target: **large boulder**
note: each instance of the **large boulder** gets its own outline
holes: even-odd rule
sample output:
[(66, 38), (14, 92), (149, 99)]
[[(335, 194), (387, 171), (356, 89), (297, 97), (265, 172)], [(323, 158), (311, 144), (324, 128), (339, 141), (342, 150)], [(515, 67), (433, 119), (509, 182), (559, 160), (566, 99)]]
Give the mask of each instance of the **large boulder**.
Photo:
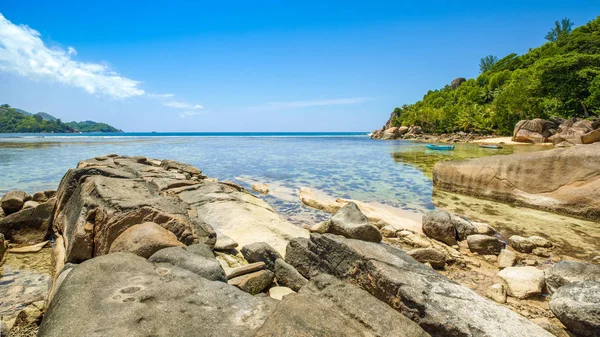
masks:
[(456, 230), (451, 217), (446, 211), (440, 210), (433, 210), (435, 211), (430, 211), (423, 216), (422, 223), (422, 231), (428, 236), (432, 238), (443, 242), (449, 245), (456, 245), (457, 243), (456, 239), (457, 235)]
[(135, 157), (102, 157), (101, 160), (97, 159), (80, 162), (78, 169), (69, 170), (61, 182), (57, 194), (58, 200), (54, 220), (54, 226), (60, 235), (65, 236), (66, 254), (66, 262), (80, 262), (98, 255), (107, 254), (114, 240), (130, 227), (145, 222), (153, 222), (172, 232), (181, 243), (190, 244), (198, 241), (213, 245), (216, 240), (216, 235), (210, 226), (193, 220), (188, 216), (188, 206), (175, 198), (161, 194), (161, 188), (169, 188), (165, 180), (180, 181), (188, 181), (183, 177), (175, 178), (177, 174), (151, 165), (149, 161), (141, 161)]
[(326, 232), (341, 235), (345, 237), (360, 240), (374, 242), (379, 242), (383, 239), (379, 229), (370, 223), (368, 218), (363, 214), (355, 203), (349, 202), (343, 207), (330, 219), (325, 224)]
[(24, 209), (16, 213), (13, 213), (0, 220), (0, 232), (9, 240), (14, 243), (21, 244), (36, 244), (44, 241), (48, 235), (51, 229), (53, 212), (57, 200), (53, 198), (46, 202), (35, 207)]
[(437, 162), (433, 171), (434, 188), (535, 208), (600, 221), (600, 199), (596, 197), (600, 192), (600, 170), (597, 164), (600, 160), (600, 142), (588, 145), (554, 149), (550, 150), (456, 161)]
[(537, 118), (532, 120), (522, 120), (517, 123), (513, 131), (513, 141), (517, 142), (532, 143), (539, 143), (546, 142), (550, 136), (548, 130), (557, 127), (553, 122), (546, 120)]
[(182, 247), (186, 245), (178, 241), (176, 235), (159, 225), (151, 222), (141, 224), (130, 227), (117, 237), (111, 245), (109, 252), (130, 252), (143, 257), (148, 258), (156, 252), (162, 249), (170, 247)]
[(452, 80), (451, 84), (451, 88), (454, 90), (458, 89), (458, 88), (462, 83), (466, 82), (466, 79), (464, 78), (457, 78), (453, 80)]
[(0, 199), (0, 203), (1, 207), (6, 215), (9, 215), (18, 211), (22, 208), (25, 202), (29, 199), (29, 195), (22, 191), (15, 190), (7, 193)]
[(592, 121), (584, 120), (568, 119), (559, 126), (558, 131), (555, 135), (551, 136), (549, 140), (556, 145), (565, 145), (570, 146), (579, 144), (583, 144), (584, 138), (588, 144), (589, 143), (593, 142), (596, 136), (595, 134), (589, 135), (594, 130)]
[(545, 271), (546, 284), (550, 294), (556, 291), (561, 287), (574, 282), (585, 281), (595, 281), (600, 282), (600, 265), (577, 261), (562, 260), (555, 264), (549, 269)]
[(311, 280), (310, 284), (302, 289), (298, 294), (285, 296), (282, 301), (254, 336), (258, 337), (267, 336), (288, 336), (301, 337), (324, 336), (371, 336), (424, 337), (429, 335), (415, 323), (365, 291), (353, 285), (338, 280), (331, 276), (321, 275)]
[(314, 277), (322, 273), (328, 273), (359, 286), (417, 323), (430, 334), (436, 336), (551, 336), (545, 330), (512, 311), (480, 296), (473, 291), (452, 281), (428, 267), (416, 261), (401, 250), (390, 246), (350, 239), (330, 234), (311, 234), (310, 240), (300, 239), (291, 241), (286, 254), (286, 262), (291, 264), (304, 275)]
[(210, 281), (193, 273), (171, 265), (155, 266), (143, 258), (130, 253), (115, 253), (97, 257), (86, 261), (74, 268), (65, 279), (53, 298), (41, 324), (38, 335), (42, 337), (83, 336), (103, 336), (124, 337), (145, 335), (154, 336), (248, 336), (261, 327), (268, 316), (274, 308), (274, 300), (267, 297), (254, 297), (222, 282)]
[(600, 336), (600, 282), (592, 281), (583, 281), (569, 284), (560, 288), (553, 294), (549, 304), (550, 308), (557, 318), (566, 326), (568, 330), (579, 336)]
[(544, 272), (537, 268), (530, 266), (526, 266), (524, 267), (507, 267), (498, 273), (498, 277), (503, 281), (507, 288), (507, 293), (512, 296), (521, 299), (542, 294), (545, 282)]
[(148, 260), (161, 265), (165, 263), (176, 266), (194, 273), (209, 280), (226, 282), (227, 278), (223, 269), (218, 261), (213, 257), (208, 257), (204, 255), (197, 254), (189, 250), (185, 247), (173, 247), (160, 250), (153, 254)]

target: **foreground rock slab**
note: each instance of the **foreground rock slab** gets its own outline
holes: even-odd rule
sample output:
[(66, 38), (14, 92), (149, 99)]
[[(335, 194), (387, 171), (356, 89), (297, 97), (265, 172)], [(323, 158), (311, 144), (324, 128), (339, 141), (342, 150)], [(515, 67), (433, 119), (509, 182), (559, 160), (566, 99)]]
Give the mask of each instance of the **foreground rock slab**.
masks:
[(298, 293), (285, 296), (272, 314), (254, 336), (258, 337), (267, 336), (287, 336), (302, 337), (325, 336), (372, 336), (425, 337), (429, 335), (415, 323), (365, 291), (353, 285), (338, 280), (330, 276), (322, 275), (313, 279), (309, 285), (305, 287)]
[(85, 261), (73, 269), (57, 291), (41, 324), (38, 336), (109, 336), (118, 337), (141, 336), (249, 336), (262, 325), (274, 306), (274, 300), (267, 297), (254, 297), (222, 282), (210, 281), (195, 274), (174, 266), (166, 267), (156, 267), (145, 259), (130, 253), (113, 253)]
[(590, 281), (574, 282), (562, 287), (553, 295), (549, 304), (552, 311), (569, 330), (579, 336), (600, 336), (600, 282)]
[(600, 199), (596, 197), (600, 192), (600, 170), (597, 163), (600, 162), (600, 142), (589, 145), (555, 149), (530, 153), (523, 153), (447, 162), (440, 162), (435, 165), (433, 173), (434, 187), (444, 190), (527, 206), (553, 212), (599, 221), (600, 217)]
[(402, 251), (389, 246), (349, 239), (329, 234), (311, 234), (310, 240), (300, 239), (291, 241), (286, 252), (286, 262), (291, 263), (303, 276), (314, 277), (323, 273), (328, 273), (357, 285), (419, 324), (425, 331), (435, 336), (551, 336), (547, 331), (514, 312), (489, 300), (482, 297), (473, 291), (450, 280), (430, 268), (419, 263)]

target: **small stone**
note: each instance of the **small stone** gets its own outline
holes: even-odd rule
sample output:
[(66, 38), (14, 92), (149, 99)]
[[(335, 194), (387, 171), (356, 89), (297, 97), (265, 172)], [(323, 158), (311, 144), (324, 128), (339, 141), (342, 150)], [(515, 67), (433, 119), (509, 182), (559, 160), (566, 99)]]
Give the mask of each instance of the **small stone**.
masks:
[(494, 255), (483, 255), (484, 260), (486, 260), (488, 262), (493, 263), (497, 262), (498, 258), (498, 256)]
[(486, 294), (487, 296), (488, 297), (499, 303), (506, 303), (507, 299), (507, 295), (505, 287), (501, 284), (494, 284), (489, 288)]
[(280, 286), (276, 286), (269, 289), (269, 296), (274, 299), (278, 300), (282, 300), (284, 296), (286, 296), (290, 294), (295, 294), (296, 292), (289, 288)]
[(264, 242), (256, 242), (242, 247), (241, 252), (246, 260), (250, 263), (259, 262), (263, 261), (266, 265), (267, 269), (274, 270), (275, 260), (282, 259), (282, 256), (273, 248), (268, 244)]
[(538, 264), (539, 263), (535, 260), (526, 259), (521, 261), (524, 265), (529, 266), (537, 266)]
[(216, 250), (230, 250), (235, 248), (238, 247), (238, 243), (236, 242), (228, 236), (220, 232), (215, 230), (217, 237), (216, 242), (214, 248)]
[(56, 191), (52, 190), (47, 190), (45, 191), (37, 192), (32, 196), (32, 200), (38, 202), (38, 203), (42, 203), (47, 201), (52, 198), (56, 196)]
[(262, 270), (253, 273), (247, 274), (233, 278), (228, 280), (228, 284), (238, 287), (240, 289), (253, 295), (260, 293), (272, 284), (274, 276), (274, 273), (269, 270)]
[(382, 235), (385, 237), (389, 238), (396, 237), (396, 234), (397, 230), (391, 226), (389, 225), (386, 226), (381, 228), (380, 230)]
[(552, 256), (552, 252), (551, 249), (547, 248), (539, 247), (535, 247), (537, 248), (533, 249), (532, 254), (542, 257), (550, 257)]
[(523, 267), (509, 267), (504, 269), (497, 274), (498, 277), (503, 280), (507, 288), (507, 293), (511, 296), (521, 299), (542, 294), (541, 293), (545, 283), (545, 276), (543, 271), (534, 267), (528, 266)]
[(239, 276), (255, 272), (261, 270), (265, 269), (265, 263), (263, 262), (255, 262), (257, 263), (253, 263), (239, 267), (231, 269), (230, 268), (226, 274), (227, 275), (227, 279), (231, 279), (236, 277)]
[(258, 183), (260, 184), (254, 184), (252, 187), (253, 190), (260, 193), (261, 194), (265, 195), (269, 193), (269, 189), (267, 185), (263, 183)]
[(553, 246), (552, 242), (542, 237), (538, 236), (531, 236), (527, 238), (528, 240), (538, 247), (549, 248), (553, 247)]
[(432, 268), (437, 269), (443, 269), (445, 265), (446, 259), (446, 255), (443, 253), (433, 248), (417, 248), (419, 249), (412, 250), (406, 253), (419, 262), (426, 264), (428, 263)]
[(495, 255), (499, 254), (504, 247), (504, 243), (496, 237), (478, 234), (473, 235), (469, 235), (467, 238), (468, 245), (470, 250), (475, 253), (482, 255)]
[(513, 252), (506, 249), (503, 249), (498, 256), (498, 266), (501, 268), (513, 267), (516, 262), (516, 254)]
[(471, 222), (471, 223), (474, 227), (477, 234), (488, 235), (492, 236), (496, 234), (498, 232), (492, 227), (487, 223), (475, 222)]
[(531, 253), (536, 246), (534, 243), (523, 237), (515, 235), (513, 235), (508, 239), (509, 245), (515, 249), (517, 251), (523, 253)]
[(34, 208), (40, 205), (38, 202), (31, 200), (24, 202), (22, 209), (25, 209)]
[(397, 232), (397, 236), (400, 242), (404, 243), (411, 246), (419, 248), (428, 248), (432, 247), (431, 242), (426, 238), (420, 235), (413, 233), (409, 231), (404, 230)]
[(286, 286), (290, 288), (295, 291), (298, 291), (304, 286), (308, 283), (308, 280), (303, 276), (291, 265), (286, 262), (282, 259), (277, 259), (275, 262), (275, 276), (279, 284)]

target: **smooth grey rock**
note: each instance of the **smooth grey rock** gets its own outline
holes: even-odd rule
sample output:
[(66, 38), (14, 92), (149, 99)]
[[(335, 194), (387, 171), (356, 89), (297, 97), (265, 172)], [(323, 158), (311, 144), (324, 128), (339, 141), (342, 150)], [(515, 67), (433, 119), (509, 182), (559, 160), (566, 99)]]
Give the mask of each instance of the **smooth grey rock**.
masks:
[(416, 260), (422, 263), (429, 263), (433, 268), (438, 269), (443, 269), (446, 263), (446, 254), (437, 250), (433, 248), (419, 248), (407, 252), (408, 255), (412, 257)]
[(177, 237), (170, 231), (155, 223), (149, 222), (130, 227), (118, 236), (111, 245), (109, 252), (130, 252), (143, 257), (148, 258), (159, 250), (170, 247), (184, 247), (185, 245), (177, 240)]
[(24, 202), (22, 209), (25, 209), (34, 208), (40, 205), (41, 204), (37, 202), (32, 200), (31, 200)]
[(274, 269), (276, 278), (278, 283), (291, 289), (297, 292), (304, 286), (308, 283), (308, 280), (303, 276), (291, 265), (287, 263), (282, 259), (277, 259), (275, 262), (275, 267)]
[(195, 244), (185, 247), (185, 250), (191, 253), (202, 256), (208, 259), (212, 259), (216, 257), (212, 250), (208, 245), (200, 243), (201, 244)]
[(274, 270), (275, 260), (283, 258), (274, 248), (264, 242), (257, 242), (246, 246), (242, 247), (241, 252), (244, 257), (249, 263), (260, 262), (264, 262), (268, 270)]
[(336, 213), (332, 218), (327, 221), (327, 232), (330, 233), (344, 236), (344, 237), (366, 241), (375, 242), (380, 242), (382, 239), (382, 235), (376, 226), (371, 225), (367, 217), (363, 214), (355, 203), (349, 202)]
[(184, 247), (172, 247), (160, 250), (153, 254), (148, 260), (154, 263), (167, 263), (192, 272), (209, 280), (226, 282), (227, 280), (225, 273), (220, 264), (215, 258), (209, 258), (190, 252)]
[(502, 241), (495, 237), (486, 235), (476, 234), (467, 236), (467, 240), (468, 246), (470, 251), (482, 255), (497, 255), (501, 252), (505, 245)]
[(320, 275), (313, 280), (297, 294), (285, 296), (265, 323), (253, 337), (280, 336), (308, 337), (319, 336), (363, 336), (425, 337), (429, 335), (415, 323), (365, 291), (353, 285), (338, 280), (333, 277), (325, 275)]
[[(489, 300), (482, 297), (473, 291), (452, 281), (428, 267), (416, 261), (401, 250), (390, 246), (349, 239), (329, 234), (318, 234), (312, 233), (309, 242), (295, 239), (291, 241), (286, 254), (286, 261), (296, 267), (301, 273), (311, 275), (311, 279), (322, 273), (328, 273), (359, 286), (419, 324), (425, 330), (433, 336), (486, 336), (503, 337), (526, 336), (551, 336), (545, 330), (512, 311)], [(304, 253), (304, 258), (298, 257)]]
[(549, 269), (545, 271), (545, 281), (550, 294), (556, 291), (561, 287), (573, 282), (586, 281), (595, 281), (600, 282), (600, 266), (591, 263), (563, 260), (555, 264)]
[(423, 217), (422, 222), (422, 227), (423, 231), (427, 236), (445, 243), (448, 245), (452, 246), (457, 244), (456, 238), (457, 236), (456, 230), (452, 222), (450, 214), (448, 212), (440, 210), (428, 211)]
[(218, 231), (216, 231), (217, 237), (216, 242), (214, 248), (216, 250), (230, 250), (235, 248), (238, 247), (238, 243), (236, 242), (228, 236)]
[(143, 258), (130, 253), (115, 253), (97, 257), (83, 262), (71, 271), (57, 291), (45, 315), (39, 330), (38, 337), (86, 336), (94, 337), (109, 336), (115, 337), (148, 336), (249, 336), (262, 326), (274, 307), (275, 301), (266, 297), (254, 297), (222, 282), (210, 281), (186, 270), (170, 265), (157, 267)]
[(460, 241), (464, 240), (470, 235), (479, 234), (476, 227), (471, 222), (456, 215), (452, 214), (451, 217), (451, 221), (455, 228), (457, 236)]
[(587, 336), (591, 337), (600, 336), (600, 282), (594, 281), (582, 281), (571, 283), (560, 288), (553, 294), (549, 304), (550, 308), (557, 318), (566, 326), (568, 330), (574, 333), (578, 336)]

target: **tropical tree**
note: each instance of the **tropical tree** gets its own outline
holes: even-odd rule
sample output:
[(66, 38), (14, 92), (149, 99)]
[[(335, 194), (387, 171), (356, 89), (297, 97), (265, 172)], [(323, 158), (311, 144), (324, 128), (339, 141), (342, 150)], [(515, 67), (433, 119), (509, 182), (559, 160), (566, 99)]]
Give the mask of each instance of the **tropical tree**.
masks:
[(546, 34), (545, 39), (551, 42), (556, 42), (561, 36), (568, 35), (572, 30), (572, 28), (574, 24), (571, 20), (567, 18), (563, 18), (559, 23), (559, 21), (555, 21), (555, 27), (550, 31)]
[(492, 55), (488, 55), (481, 59), (479, 64), (480, 70), (481, 73), (488, 71), (492, 66), (498, 62), (498, 58), (496, 56)]

